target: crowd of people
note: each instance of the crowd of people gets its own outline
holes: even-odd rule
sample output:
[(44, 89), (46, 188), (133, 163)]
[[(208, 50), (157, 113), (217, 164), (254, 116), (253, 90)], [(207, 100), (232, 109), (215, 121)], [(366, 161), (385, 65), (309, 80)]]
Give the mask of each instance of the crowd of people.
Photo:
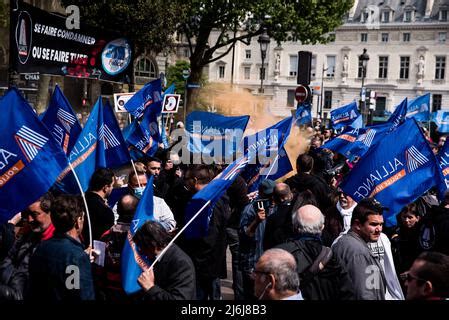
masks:
[[(358, 159), (349, 160), (320, 147), (336, 135), (331, 129), (319, 129), (312, 137), (309, 151), (296, 157), (296, 174), (281, 182), (266, 179), (259, 185), (257, 197), (248, 197), (248, 187), (244, 179), (238, 176), (228, 190), (213, 206), (207, 236), (190, 239), (182, 234), (167, 248), (171, 240), (185, 225), (185, 208), (193, 195), (203, 189), (224, 169), (223, 165), (189, 165), (178, 163), (179, 156), (163, 149), (153, 157), (146, 157), (135, 163), (135, 169), (128, 168), (125, 180), (116, 176), (117, 172), (107, 168), (100, 168), (92, 175), (86, 196), (91, 232), (81, 196), (60, 194), (55, 190), (51, 190), (0, 227), (0, 300), (30, 300), (63, 301), (90, 300), (114, 301), (165, 300), (222, 300), (221, 279), (227, 278), (226, 255), (228, 246), (231, 254), (234, 300), (253, 301), (257, 299), (282, 300), (374, 300), (449, 299), (449, 193), (440, 204), (431, 190), (406, 206), (397, 216), (397, 227), (389, 228), (384, 227), (384, 216), (389, 210), (373, 198), (367, 198), (357, 203), (337, 186)], [(129, 296), (123, 291), (121, 257), (125, 242), (129, 236), (137, 206), (149, 181), (153, 183), (154, 221), (147, 221), (136, 231), (132, 239), (141, 254), (151, 261), (165, 251), (153, 268), (142, 271), (137, 281), (142, 290)], [(91, 245), (95, 240), (104, 244), (104, 252)], [(103, 255), (105, 262), (99, 263), (98, 258)]]

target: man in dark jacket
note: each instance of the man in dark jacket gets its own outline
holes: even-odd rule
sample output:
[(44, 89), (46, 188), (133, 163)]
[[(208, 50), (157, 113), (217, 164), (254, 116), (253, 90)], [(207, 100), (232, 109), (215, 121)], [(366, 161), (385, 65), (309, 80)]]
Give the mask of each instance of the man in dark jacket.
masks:
[[(185, 240), (183, 246), (184, 251), (190, 256), (195, 266), (197, 281), (197, 300), (217, 300), (221, 299), (220, 278), (226, 278), (226, 228), (230, 214), (229, 199), (226, 194), (215, 203), (210, 219), (208, 232), (206, 236), (199, 238)], [(197, 192), (206, 187), (213, 177), (213, 173), (207, 165), (199, 165), (192, 168), (188, 169), (184, 178), (189, 189), (193, 191)]]
[(55, 232), (53, 238), (40, 244), (33, 255), (30, 260), (30, 295), (33, 300), (46, 301), (69, 301), (94, 300), (94, 289), (89, 256), (84, 250), (80, 237), (84, 223), (84, 212), (81, 198), (77, 196), (62, 195), (57, 197), (51, 208), (51, 219), (55, 228)]
[[(22, 218), (27, 224), (25, 228), (27, 231), (18, 238), (14, 243), (6, 258), (0, 264), (0, 300), (23, 300), (27, 292), (29, 283), (29, 261), (31, 256), (40, 242), (46, 240), (50, 239), (53, 235), (55, 229), (51, 221), (50, 212), (51, 205), (54, 200), (53, 196), (49, 192), (29, 206), (22, 214)], [(15, 218), (9, 221), (11, 225), (15, 223)]]
[[(107, 204), (107, 199), (112, 192), (114, 179), (114, 174), (111, 169), (101, 168), (94, 172), (89, 183), (89, 189), (86, 193), (86, 201), (89, 209), (92, 231), (92, 240), (99, 240), (102, 234), (114, 225), (114, 214), (111, 208)], [(89, 232), (87, 224), (87, 219), (85, 219), (85, 225), (83, 229), (83, 240), (86, 245), (90, 244)]]
[(320, 209), (323, 213), (331, 204), (329, 197), (330, 192), (331, 194), (331, 189), (326, 183), (323, 179), (317, 176), (312, 173), (314, 166), (314, 161), (312, 157), (306, 154), (303, 154), (298, 156), (296, 163), (296, 167), (297, 173), (295, 176), (289, 178), (284, 182), (289, 186), (293, 193), (298, 193), (302, 192), (306, 190), (310, 190), (315, 197), (318, 203)]
[[(143, 272), (138, 278), (138, 282), (143, 289), (142, 296), (143, 300), (196, 300), (195, 271), (192, 261), (176, 244), (172, 244), (156, 264), (153, 269), (149, 269)], [(154, 260), (166, 247), (169, 243), (171, 238), (167, 231), (158, 223), (154, 221), (148, 221), (140, 227), (133, 237), (133, 241), (142, 253), (147, 256), (150, 261)]]
[(324, 224), (324, 217), (320, 210), (316, 207), (311, 205), (305, 205), (296, 211), (293, 216), (293, 226), (297, 234), (296, 240), (288, 242), (277, 247), (292, 253), (296, 260), (298, 273), (300, 278), (300, 289), (305, 300), (349, 300), (354, 298), (352, 288), (352, 283), (345, 269), (334, 256), (329, 248), (321, 245), (320, 237)]

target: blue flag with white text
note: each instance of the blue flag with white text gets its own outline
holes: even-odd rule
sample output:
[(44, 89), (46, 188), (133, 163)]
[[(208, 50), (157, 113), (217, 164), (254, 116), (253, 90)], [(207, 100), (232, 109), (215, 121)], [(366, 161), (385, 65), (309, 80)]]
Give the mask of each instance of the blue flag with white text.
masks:
[(243, 141), (243, 148), (244, 152), (253, 151), (257, 151), (256, 155), (243, 171), (241, 175), (248, 184), (248, 192), (256, 191), (261, 181), (268, 178), (273, 180), (287, 170), (292, 167), (283, 147), (284, 147), (290, 133), (293, 119), (289, 117), (270, 127), (260, 131), (253, 135), (245, 137)]
[(0, 130), (0, 222), (4, 222), (23, 210), (48, 191), (54, 183), (61, 172), (67, 165), (67, 157), (44, 124), (40, 121), (31, 107), (16, 89), (10, 89), (0, 100), (0, 113), (2, 117), (2, 123)]
[(141, 89), (137, 92), (125, 103), (124, 107), (129, 113), (138, 118), (140, 118), (147, 107), (153, 104), (158, 104), (160, 109), (162, 102), (162, 93), (161, 95), (162, 88), (160, 79), (156, 79), (148, 83)]
[(298, 104), (295, 114), (295, 126), (299, 126), (312, 123), (311, 105), (306, 103), (302, 103), (304, 104)]
[(331, 111), (331, 119), (332, 127), (335, 129), (339, 129), (352, 124), (360, 115), (359, 110), (358, 112), (356, 101), (338, 108)]
[(389, 208), (389, 212), (384, 212), (384, 217), (388, 226), (396, 225), (396, 216), (404, 206), (411, 203), (441, 181), (441, 173), (435, 157), (428, 143), (414, 119), (408, 119), (394, 131), (387, 135), (366, 153), (364, 157), (358, 162), (340, 185), (341, 189), (348, 194), (357, 202), (366, 197), (374, 197), (384, 206)]
[(188, 146), (188, 150), (194, 153), (202, 153), (211, 157), (223, 158), (230, 157), (236, 152), (249, 120), (249, 116), (225, 116), (213, 113), (201, 111), (194, 111), (187, 116), (185, 128), (189, 138)]
[(440, 187), (441, 190), (445, 190), (445, 189), (449, 188), (449, 139), (447, 139), (437, 156), (437, 159), (439, 163), (442, 174), (444, 178), (444, 186), (443, 183)]
[(71, 106), (67, 99), (63, 94), (58, 85), (56, 85), (48, 107), (41, 120), (47, 127), (52, 134), (54, 138), (58, 143), (66, 154), (69, 154), (76, 142), (82, 130), (82, 128)]
[(400, 125), (405, 121), (407, 113), (407, 110), (408, 102), (406, 97), (395, 109), (393, 113), (390, 117), (387, 122), (388, 123), (392, 124), (392, 126), (389, 130), (394, 130), (396, 127)]
[(355, 156), (362, 156), (368, 149), (371, 145), (371, 141), (366, 139), (362, 139), (363, 137), (358, 140), (359, 137), (366, 133), (367, 129), (362, 129), (347, 127), (343, 132), (324, 144), (320, 148), (324, 149), (328, 149), (341, 154), (352, 161)]
[(141, 255), (132, 239), (137, 230), (147, 221), (155, 221), (154, 214), (153, 191), (153, 176), (151, 176), (148, 182), (141, 199), (140, 199), (134, 216), (130, 226), (123, 249), (121, 257), (121, 265), (122, 285), (125, 292), (129, 295), (137, 292), (142, 289), (138, 283), (137, 280), (141, 273), (149, 268), (151, 264), (145, 256)]
[(419, 121), (425, 122), (430, 120), (430, 93), (427, 93), (427, 94), (417, 97), (414, 99), (408, 101), (407, 112), (406, 117), (408, 118), (412, 117)]
[(440, 110), (436, 112), (433, 112), (431, 117), (433, 122), (436, 124), (438, 132), (443, 133), (449, 133), (449, 112), (441, 110)]

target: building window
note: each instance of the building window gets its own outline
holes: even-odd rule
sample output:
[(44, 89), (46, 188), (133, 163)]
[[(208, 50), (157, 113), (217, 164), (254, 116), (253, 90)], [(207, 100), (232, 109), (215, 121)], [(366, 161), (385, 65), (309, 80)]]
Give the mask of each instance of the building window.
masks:
[(388, 57), (386, 56), (380, 56), (379, 59), (379, 76), (377, 76), (381, 79), (385, 79), (387, 78), (388, 70)]
[(411, 22), (412, 20), (412, 11), (408, 10), (409, 11), (405, 11), (404, 16), (404, 22)]
[(382, 12), (382, 22), (386, 23), (390, 22), (390, 11), (386, 11)]
[(368, 38), (368, 34), (366, 33), (362, 33), (361, 36), (361, 42), (367, 42)]
[(316, 77), (316, 56), (312, 56), (311, 61), (311, 79), (313, 79), (313, 81)]
[(438, 56), (437, 55), (436, 60), (435, 79), (439, 80), (443, 80), (445, 77), (445, 71), (446, 57), (444, 56)]
[(266, 78), (266, 68), (262, 67), (261, 67), (259, 71), (260, 75), (259, 74), (260, 79), (258, 80), (263, 80), (261, 79), (265, 80)]
[(219, 65), (219, 78), (222, 79), (225, 77), (225, 66), (221, 65), (220, 67)]
[(156, 73), (156, 68), (153, 62), (150, 60), (146, 58), (140, 58), (137, 63), (135, 71), (135, 76), (139, 77), (152, 78), (156, 78), (157, 72)]
[(410, 58), (411, 57), (400, 57), (400, 79), (408, 79), (409, 77)]
[(245, 58), (247, 59), (251, 59), (251, 50), (245, 50)]
[(432, 97), (432, 112), (437, 112), (435, 111), (441, 110), (442, 96), (441, 94), (433, 94)]
[(364, 22), (368, 22), (370, 14), (367, 8), (362, 14), (361, 16), (361, 20), (362, 24)]
[(288, 90), (287, 93), (287, 106), (291, 108), (293, 108), (295, 105), (295, 90)]
[[(363, 76), (363, 63), (361, 59), (360, 58), (359, 56), (358, 65), (358, 78), (362, 78)], [(365, 77), (366, 75), (366, 69), (365, 71)]]
[(333, 78), (335, 73), (335, 70), (336, 56), (326, 56), (327, 65), (326, 76), (329, 78)]
[(448, 19), (447, 20), (448, 14), (448, 10), (440, 10), (439, 19), (441, 21), (447, 21)]
[(383, 33), (382, 32), (381, 37), (382, 42), (388, 42), (389, 40), (389, 34), (387, 33)]
[(324, 91), (324, 108), (331, 109), (332, 107), (332, 91)]
[(403, 33), (403, 42), (410, 42), (410, 33)]
[(250, 67), (244, 67), (244, 79), (246, 80), (250, 80)]
[(289, 76), (296, 76), (297, 74), (298, 63), (298, 59), (297, 55), (290, 55), (289, 59), (290, 59)]
[(184, 49), (183, 54), (184, 57), (189, 58), (190, 56), (190, 50), (188, 49)]
[(446, 42), (446, 38), (447, 34), (446, 32), (439, 32), (438, 35), (438, 41), (439, 43), (443, 43)]

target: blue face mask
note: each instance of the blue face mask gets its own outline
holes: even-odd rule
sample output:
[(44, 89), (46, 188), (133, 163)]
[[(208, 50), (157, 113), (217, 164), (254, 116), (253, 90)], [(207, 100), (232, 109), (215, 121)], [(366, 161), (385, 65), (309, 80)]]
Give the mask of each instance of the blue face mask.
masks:
[(138, 199), (142, 199), (141, 198), (144, 192), (145, 188), (146, 187), (139, 187), (132, 189), (134, 190), (134, 194)]

